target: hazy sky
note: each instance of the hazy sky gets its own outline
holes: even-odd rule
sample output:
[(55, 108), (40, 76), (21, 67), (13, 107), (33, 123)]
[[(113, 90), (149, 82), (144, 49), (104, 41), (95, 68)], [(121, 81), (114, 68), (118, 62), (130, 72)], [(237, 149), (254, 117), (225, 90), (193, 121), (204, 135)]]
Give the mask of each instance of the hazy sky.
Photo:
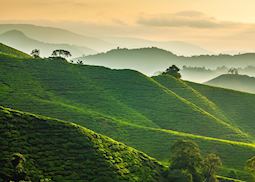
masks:
[(255, 44), (255, 0), (138, 0), (130, 0), (126, 1), (122, 0), (42, 0), (0, 0), (0, 21), (4, 23), (32, 23), (42, 25), (48, 25), (62, 27), (69, 29), (76, 32), (103, 37), (104, 36), (123, 36), (144, 38), (154, 40), (177, 40), (195, 43), (209, 49), (218, 50), (234, 50), (238, 49), (249, 50), (254, 50)]

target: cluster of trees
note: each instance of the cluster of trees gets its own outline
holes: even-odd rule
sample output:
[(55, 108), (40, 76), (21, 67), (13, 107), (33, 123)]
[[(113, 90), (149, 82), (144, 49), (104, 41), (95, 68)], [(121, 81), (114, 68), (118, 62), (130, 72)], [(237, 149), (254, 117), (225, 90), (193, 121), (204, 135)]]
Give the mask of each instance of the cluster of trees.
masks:
[(67, 58), (72, 56), (70, 52), (66, 50), (60, 49), (59, 50), (55, 50), (52, 52), (52, 56), (55, 57), (63, 57)]
[(171, 151), (171, 163), (167, 177), (168, 180), (172, 182), (217, 182), (216, 173), (218, 169), (221, 165), (222, 165), (221, 160), (216, 154), (208, 154), (207, 156), (203, 157), (197, 144), (191, 141), (185, 140), (181, 140), (179, 141), (178, 141), (172, 146)]
[(179, 73), (180, 69), (175, 65), (174, 65), (170, 66), (170, 67), (166, 69), (166, 71), (161, 74), (165, 75), (164, 74), (170, 75), (178, 79), (182, 78), (181, 77), (181, 74)]
[[(217, 171), (222, 165), (220, 157), (213, 153), (209, 154), (204, 157), (202, 155), (199, 147), (195, 142), (187, 140), (180, 140), (173, 144), (171, 148), (171, 157), (169, 169), (167, 173), (167, 180), (173, 182), (217, 182), (218, 180), (216, 175)], [(253, 177), (255, 181), (255, 156), (247, 160), (245, 168)], [(235, 173), (233, 177), (237, 177)]]
[(238, 75), (239, 73), (238, 74), (238, 69), (234, 68), (230, 68), (228, 71), (229, 74), (234, 74)]
[[(72, 56), (72, 55), (69, 51), (61, 49), (57, 49), (59, 50), (54, 50), (51, 55), (52, 57), (61, 58), (67, 58)], [(39, 58), (40, 58), (40, 51), (39, 49), (36, 49), (32, 50), (30, 54), (31, 54), (32, 57), (36, 59)], [(78, 64), (84, 64), (82, 60), (79, 60), (75, 62)], [(71, 59), (71, 63), (74, 63), (73, 59), (72, 61)]]
[[(72, 55), (69, 51), (61, 49), (57, 49), (59, 50), (54, 50), (51, 55), (53, 57), (60, 57), (64, 58), (62, 57), (67, 58), (72, 56)], [(34, 49), (33, 51), (32, 49), (31, 56), (33, 56), (35, 58), (40, 58), (40, 50), (38, 49)]]

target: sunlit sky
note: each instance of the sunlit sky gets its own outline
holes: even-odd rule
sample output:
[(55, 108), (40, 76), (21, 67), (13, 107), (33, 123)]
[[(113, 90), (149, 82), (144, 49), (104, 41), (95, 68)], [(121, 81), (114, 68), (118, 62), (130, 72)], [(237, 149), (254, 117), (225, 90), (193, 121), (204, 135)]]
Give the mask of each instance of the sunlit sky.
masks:
[(43, 25), (61, 27), (83, 34), (101, 37), (108, 36), (115, 36), (145, 38), (152, 40), (163, 40), (167, 41), (174, 40), (184, 41), (197, 44), (209, 49), (218, 50), (222, 49), (227, 50), (237, 49), (252, 50), (255, 45), (255, 0), (138, 0), (130, 0), (126, 1), (120, 0), (27, 0), (0, 0), (0, 23), (31, 23), (39, 25)]

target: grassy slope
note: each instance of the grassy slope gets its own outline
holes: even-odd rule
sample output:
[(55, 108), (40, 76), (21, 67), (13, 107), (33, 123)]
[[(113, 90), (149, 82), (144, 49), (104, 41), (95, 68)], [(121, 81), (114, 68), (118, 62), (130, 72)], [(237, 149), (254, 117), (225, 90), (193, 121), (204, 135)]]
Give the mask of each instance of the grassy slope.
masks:
[[(127, 144), (145, 152), (163, 161), (167, 161), (169, 157), (169, 149), (171, 145), (176, 139), (189, 138), (194, 140), (199, 143), (204, 152), (213, 152), (217, 153), (221, 156), (226, 167), (232, 167), (236, 169), (242, 169), (245, 161), (254, 154), (254, 146), (250, 144), (221, 139), (228, 139), (244, 141), (250, 140), (252, 136), (247, 137), (236, 132), (236, 127), (227, 127), (225, 124), (230, 122), (223, 119), (229, 118), (226, 114), (222, 114), (220, 109), (214, 107), (215, 105), (201, 94), (198, 94), (196, 90), (189, 88), (183, 92), (172, 89), (166, 84), (160, 83), (137, 72), (128, 70), (118, 71), (99, 67), (72, 65), (53, 61), (40, 60), (20, 61), (16, 59), (10, 58), (10, 60), (2, 59), (0, 62), (1, 66), (0, 87), (0, 100), (2, 105), (15, 108), (22, 110), (45, 115), (75, 122)], [(190, 90), (193, 94), (188, 97)], [(191, 135), (183, 132), (194, 133)], [(210, 108), (204, 106), (209, 104)]]
[[(235, 138), (235, 140), (246, 141), (249, 139), (240, 131), (188, 101), (177, 95), (153, 80), (137, 72), (128, 70), (120, 71), (113, 71), (109, 69), (98, 67), (73, 65), (54, 61), (45, 61), (35, 60), (21, 62), (7, 61), (1, 61), (2, 74), (0, 78), (5, 86), (8, 87), (9, 91), (4, 91), (1, 95), (2, 104), (12, 107), (16, 107), (40, 114), (44, 114), (58, 118), (63, 116), (58, 112), (59, 108), (44, 108), (47, 112), (42, 112), (40, 108), (37, 108), (40, 103), (50, 102), (55, 105), (68, 106), (79, 108), (85, 112), (88, 110), (94, 111), (102, 114), (143, 126), (147, 126), (157, 128), (169, 129), (196, 134), (227, 139)], [(19, 65), (13, 69), (13, 64)], [(31, 103), (33, 102), (40, 102), (36, 105)], [(79, 121), (84, 118), (73, 119)], [(12, 77), (8, 74), (12, 71)]]
[(31, 58), (30, 56), (20, 51), (5, 45), (1, 43), (0, 44), (0, 56), (3, 57), (10, 56), (22, 58)]
[(104, 136), (95, 133), (87, 129), (74, 124), (39, 116), (29, 114), (0, 107), (0, 137), (5, 139), (0, 141), (1, 145), (0, 165), (2, 173), (8, 173), (10, 166), (7, 159), (14, 153), (19, 152), (25, 155), (27, 159), (27, 165), (31, 175), (37, 175), (52, 179), (54, 181), (159, 181), (163, 167), (157, 161), (138, 151)]
[(225, 75), (221, 75), (205, 83), (205, 84), (209, 85), (214, 86), (231, 89), (246, 92), (251, 93), (255, 93), (255, 79), (254, 77), (250, 77), (246, 75), (241, 75), (223, 74)]
[(237, 91), (215, 87), (208, 86), (189, 82), (186, 83), (190, 85), (216, 104), (224, 113), (226, 113), (227, 117), (231, 119), (232, 122), (248, 134), (248, 135), (253, 136), (255, 135), (254, 114), (255, 107), (254, 102), (255, 104), (255, 98), (254, 94), (245, 93)]

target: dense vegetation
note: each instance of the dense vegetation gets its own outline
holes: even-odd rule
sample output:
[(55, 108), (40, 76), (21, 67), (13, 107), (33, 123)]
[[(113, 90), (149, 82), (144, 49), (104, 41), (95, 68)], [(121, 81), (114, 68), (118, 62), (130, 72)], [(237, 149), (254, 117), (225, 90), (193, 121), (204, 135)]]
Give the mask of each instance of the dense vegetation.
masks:
[[(104, 136), (95, 133), (87, 129), (74, 124), (48, 118), (20, 112), (0, 107), (0, 138), (5, 139), (0, 141), (1, 148), (0, 163), (0, 181), (13, 175), (11, 162), (18, 166), (20, 162), (18, 158), (22, 158), (23, 167), (25, 171), (26, 179), (33, 181), (45, 180), (60, 181), (151, 181), (160, 181), (163, 168), (157, 161), (140, 152), (125, 145), (117, 142)], [(13, 153), (15, 158), (13, 159)]]
[(254, 95), (185, 82), (168, 75), (163, 75), (150, 78), (138, 72), (129, 70), (113, 70), (102, 67), (70, 64), (63, 60), (53, 59), (22, 59), (4, 56), (0, 58), (0, 105), (73, 122), (124, 143), (142, 151), (168, 164), (170, 146), (178, 139), (191, 139), (199, 145), (203, 154), (208, 153), (216, 153), (222, 159), (223, 165), (219, 174), (231, 177), (230, 172), (234, 171), (239, 179), (247, 179), (247, 174), (243, 170), (247, 159), (254, 155), (255, 147), (253, 143), (255, 137), (253, 120), (255, 96)]

